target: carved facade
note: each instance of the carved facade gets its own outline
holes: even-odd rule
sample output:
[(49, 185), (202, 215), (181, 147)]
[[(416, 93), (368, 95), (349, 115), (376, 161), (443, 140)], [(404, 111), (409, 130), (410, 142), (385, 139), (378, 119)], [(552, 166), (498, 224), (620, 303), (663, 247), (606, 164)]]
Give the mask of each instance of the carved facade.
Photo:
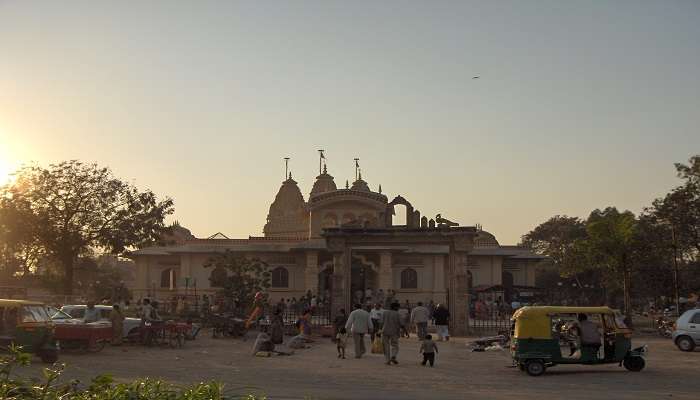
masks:
[[(324, 167), (323, 172), (317, 176), (307, 201), (291, 175), (282, 184), (272, 203), (263, 229), (264, 237), (250, 237), (246, 239), (196, 239), (188, 237), (172, 245), (142, 249), (133, 254), (137, 267), (135, 295), (167, 298), (175, 294), (193, 293), (191, 285), (196, 285), (197, 294), (213, 294), (218, 289), (211, 284), (212, 271), (202, 267), (210, 257), (225, 250), (237, 252), (246, 257), (257, 257), (267, 262), (273, 277), (270, 292), (272, 300), (302, 296), (308, 291), (331, 302), (334, 309), (350, 307), (356, 293), (370, 289), (396, 292), (398, 300), (446, 303), (455, 308), (466, 307), (466, 294), (480, 288), (505, 284), (515, 287), (534, 287), (535, 272), (540, 258), (527, 250), (511, 246), (501, 246), (493, 235), (474, 226), (459, 226), (438, 214), (434, 220), (423, 216), (400, 194), (390, 201), (380, 190), (374, 192), (360, 174), (353, 184), (338, 190), (333, 178)], [(161, 285), (160, 276), (165, 269), (181, 279), (165, 288)], [(406, 207), (406, 220), (394, 225), (395, 207)]]

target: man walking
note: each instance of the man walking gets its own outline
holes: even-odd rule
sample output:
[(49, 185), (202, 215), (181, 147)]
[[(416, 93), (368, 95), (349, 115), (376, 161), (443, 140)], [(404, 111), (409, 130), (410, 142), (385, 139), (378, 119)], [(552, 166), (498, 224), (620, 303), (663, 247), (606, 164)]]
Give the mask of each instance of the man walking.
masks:
[(354, 307), (355, 309), (349, 315), (345, 327), (347, 331), (351, 332), (353, 337), (355, 358), (361, 358), (366, 351), (364, 340), (364, 335), (373, 331), (373, 325), (368, 312), (362, 309), (362, 305), (358, 303)]
[(398, 311), (400, 305), (396, 301), (390, 305), (390, 309), (383, 312), (382, 317), (382, 325), (383, 329), (382, 333), (383, 347), (386, 365), (397, 364), (399, 363), (396, 359), (399, 349), (399, 338), (401, 327)]
[(412, 309), (411, 316), (411, 323), (415, 324), (416, 326), (417, 335), (420, 340), (424, 339), (427, 332), (427, 326), (429, 318), (429, 310), (425, 307), (424, 307), (422, 302), (418, 302), (416, 307)]
[(449, 341), (449, 333), (448, 329), (450, 314), (446, 307), (439, 303), (433, 313), (433, 316), (437, 330), (439, 340), (442, 341), (442, 340)]

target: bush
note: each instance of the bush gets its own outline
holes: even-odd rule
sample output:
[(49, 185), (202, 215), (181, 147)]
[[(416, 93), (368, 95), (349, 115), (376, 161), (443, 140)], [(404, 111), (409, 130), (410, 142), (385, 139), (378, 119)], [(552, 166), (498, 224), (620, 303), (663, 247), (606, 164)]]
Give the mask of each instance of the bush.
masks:
[(224, 394), (224, 385), (216, 382), (205, 382), (183, 387), (172, 385), (162, 381), (147, 378), (134, 381), (130, 383), (117, 383), (108, 375), (100, 375), (93, 379), (89, 386), (83, 388), (78, 381), (72, 381), (68, 383), (60, 383), (59, 379), (65, 366), (58, 363), (48, 368), (44, 368), (42, 380), (14, 377), (13, 370), (18, 366), (30, 365), (31, 355), (21, 352), (21, 348), (15, 347), (10, 347), (9, 354), (0, 357), (0, 399), (13, 400), (33, 400), (37, 399), (48, 400), (231, 400), (235, 399), (250, 400), (264, 400), (265, 398), (250, 394), (242, 396)]

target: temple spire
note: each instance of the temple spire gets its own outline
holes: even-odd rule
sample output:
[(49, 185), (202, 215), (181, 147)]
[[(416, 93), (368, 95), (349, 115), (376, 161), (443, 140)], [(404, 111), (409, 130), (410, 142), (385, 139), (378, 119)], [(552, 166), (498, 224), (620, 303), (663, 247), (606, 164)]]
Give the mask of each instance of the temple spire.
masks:
[(319, 175), (322, 174), (322, 164), (324, 164), (326, 163), (322, 160), (325, 160), (324, 150), (322, 149), (320, 149), (318, 150), (319, 154)]
[(349, 189), (349, 182), (346, 178), (346, 187), (344, 188)]
[(359, 164), (359, 158), (354, 158), (355, 164), (355, 181), (359, 180), (358, 179), (358, 171), (360, 167)]
[(378, 191), (379, 194), (382, 194), (382, 188), (381, 184), (379, 184)]
[(287, 178), (289, 171), (289, 162), (290, 158), (288, 157), (284, 157), (285, 163), (285, 179)]

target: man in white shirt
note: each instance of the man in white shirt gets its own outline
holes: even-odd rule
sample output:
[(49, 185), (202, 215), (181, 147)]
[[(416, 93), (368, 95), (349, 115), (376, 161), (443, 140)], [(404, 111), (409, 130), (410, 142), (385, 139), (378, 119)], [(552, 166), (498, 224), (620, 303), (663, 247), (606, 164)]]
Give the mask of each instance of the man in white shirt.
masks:
[(411, 323), (415, 324), (416, 326), (417, 335), (420, 340), (424, 339), (427, 332), (427, 326), (429, 318), (429, 310), (425, 307), (424, 307), (422, 302), (418, 302), (416, 307), (412, 309), (411, 316)]
[(345, 327), (347, 331), (352, 333), (354, 348), (355, 358), (361, 358), (366, 351), (364, 340), (364, 335), (373, 331), (373, 325), (368, 312), (362, 309), (362, 307), (359, 303), (354, 306), (355, 309), (349, 315)]

